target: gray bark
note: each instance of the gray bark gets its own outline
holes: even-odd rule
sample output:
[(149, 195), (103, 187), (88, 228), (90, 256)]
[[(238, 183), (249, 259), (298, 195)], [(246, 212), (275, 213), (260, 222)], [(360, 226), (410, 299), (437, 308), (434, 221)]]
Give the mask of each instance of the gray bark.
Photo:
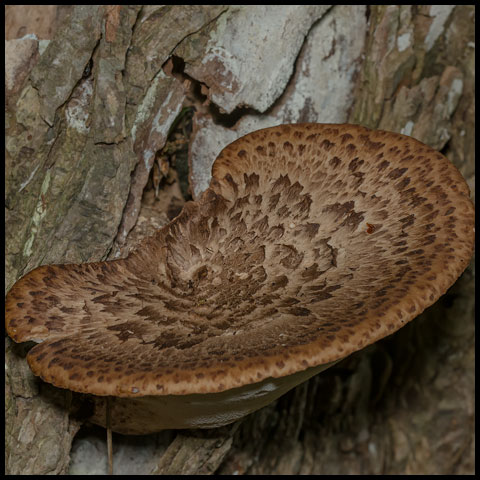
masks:
[[(25, 273), (40, 264), (90, 261), (121, 256), (142, 237), (167, 221), (183, 202), (176, 171), (189, 161), (191, 194), (195, 197), (208, 185), (211, 162), (222, 148), (240, 135), (265, 126), (291, 122), (352, 123), (406, 133), (443, 152), (459, 169), (472, 188), (474, 184), (474, 6), (396, 6), (76, 6), (48, 45), (31, 38), (7, 41), (6, 175), (6, 289)], [(116, 473), (319, 474), (474, 473), (474, 276), (473, 263), (447, 294), (421, 316), (395, 334), (350, 357), (285, 395), (269, 406), (232, 425), (214, 430), (169, 432), (134, 440), (114, 435)], [(86, 435), (75, 441), (69, 468), (73, 438), (82, 424), (77, 414), (82, 399), (44, 384), (32, 375), (25, 361), (25, 349), (6, 340), (6, 474), (90, 473), (106, 471), (106, 457), (92, 457), (96, 441)], [(171, 168), (160, 183), (159, 173), (166, 164)], [(151, 184), (160, 192), (157, 202)]]

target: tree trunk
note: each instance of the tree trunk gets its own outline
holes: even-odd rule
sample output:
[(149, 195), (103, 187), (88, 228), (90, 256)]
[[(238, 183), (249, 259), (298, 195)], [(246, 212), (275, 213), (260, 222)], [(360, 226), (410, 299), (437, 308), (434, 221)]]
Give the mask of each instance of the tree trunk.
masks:
[[(88, 262), (125, 256), (132, 245), (177, 214), (186, 197), (185, 170), (188, 162), (190, 193), (195, 199), (208, 185), (211, 165), (221, 149), (239, 136), (265, 126), (294, 122), (351, 123), (406, 133), (442, 152), (457, 166), (472, 188), (474, 183), (474, 6), (93, 6), (75, 6), (49, 42), (32, 37), (6, 41), (6, 290), (21, 276), (40, 264)], [(196, 474), (327, 474), (474, 473), (474, 273), (472, 264), (451, 290), (426, 312), (395, 334), (355, 354), (288, 393), (274, 403), (236, 423), (221, 429), (169, 432), (133, 439), (114, 434), (115, 473)], [(24, 358), (27, 346), (15, 345), (6, 338), (6, 474), (88, 473), (106, 471), (106, 457), (93, 458), (91, 436), (74, 437), (81, 425), (80, 397), (43, 383), (30, 372)], [(10, 24), (9, 32), (36, 33)], [(7, 21), (13, 22), (12, 11), (7, 10)], [(42, 32), (55, 30), (43, 24)]]

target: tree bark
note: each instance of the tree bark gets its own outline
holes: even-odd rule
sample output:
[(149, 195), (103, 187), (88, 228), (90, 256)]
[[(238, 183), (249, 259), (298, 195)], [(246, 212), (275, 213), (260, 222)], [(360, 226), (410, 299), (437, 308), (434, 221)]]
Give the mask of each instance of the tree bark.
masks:
[[(457, 166), (472, 188), (474, 183), (474, 6), (91, 6), (76, 6), (48, 44), (33, 38), (6, 41), (6, 290), (20, 277), (40, 264), (85, 262), (124, 256), (139, 239), (168, 220), (183, 204), (176, 169), (189, 162), (190, 193), (195, 197), (208, 185), (211, 164), (221, 149), (240, 135), (269, 125), (309, 121), (325, 123), (349, 122), (408, 134), (441, 151)], [(474, 263), (437, 303), (397, 333), (353, 355), (295, 389), (267, 407), (230, 426), (219, 429), (175, 432), (151, 436), (136, 443), (116, 435), (117, 453), (115, 471), (158, 474), (329, 474), (474, 473)], [(90, 473), (91, 464), (104, 461), (99, 471), (106, 471), (106, 459), (83, 458), (77, 447), (69, 468), (71, 444), (82, 423), (78, 414), (79, 396), (48, 386), (32, 375), (24, 359), (27, 346), (15, 345), (6, 338), (6, 470), (7, 474)], [(128, 454), (139, 459), (146, 443), (152, 446), (149, 462), (124, 459)]]

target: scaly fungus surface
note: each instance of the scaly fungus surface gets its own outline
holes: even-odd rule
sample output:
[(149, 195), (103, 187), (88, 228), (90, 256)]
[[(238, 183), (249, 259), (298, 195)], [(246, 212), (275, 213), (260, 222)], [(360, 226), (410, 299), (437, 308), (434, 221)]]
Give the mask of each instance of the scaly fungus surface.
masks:
[[(207, 398), (215, 404), (215, 394), (243, 392), (250, 387), (263, 394), (282, 379), (294, 379), (282, 392), (328, 365), (399, 329), (443, 295), (468, 265), (474, 247), (474, 210), (467, 185), (457, 169), (441, 154), (408, 136), (345, 124), (297, 124), (269, 128), (250, 133), (224, 148), (213, 165), (211, 185), (196, 202), (187, 203), (178, 217), (147, 239), (126, 259), (77, 265), (40, 266), (15, 283), (6, 298), (6, 329), (15, 342), (38, 341), (26, 357), (34, 373), (49, 383), (78, 392), (119, 397), (157, 397), (164, 406), (167, 398)], [(159, 428), (186, 426), (212, 426), (234, 421), (238, 413), (209, 423), (165, 421)], [(243, 410), (242, 415), (263, 405), (257, 404)]]

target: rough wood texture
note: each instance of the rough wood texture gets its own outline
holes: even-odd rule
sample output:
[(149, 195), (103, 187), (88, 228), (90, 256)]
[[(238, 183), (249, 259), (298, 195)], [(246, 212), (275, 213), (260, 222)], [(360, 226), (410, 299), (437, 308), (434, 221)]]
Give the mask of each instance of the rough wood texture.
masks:
[[(6, 173), (7, 289), (24, 273), (40, 264), (99, 260), (106, 257), (119, 233), (131, 183), (130, 173), (144, 158), (133, 147), (134, 138), (152, 138), (152, 149), (161, 148), (163, 137), (152, 131), (153, 120), (167, 125), (176, 115), (154, 118), (169, 92), (158, 88), (160, 82), (180, 93), (174, 82), (163, 78), (161, 67), (175, 49), (203, 52), (227, 7), (205, 7), (205, 20), (181, 31), (159, 25), (172, 7), (174, 18), (183, 18), (181, 6), (105, 9), (93, 6), (77, 6), (64, 30), (59, 31), (39, 60), (32, 54), (40, 69), (7, 99), (6, 126)], [(394, 336), (328, 370), (242, 422), (234, 434), (230, 447), (220, 451), (223, 460), (211, 463), (218, 473), (474, 473), (474, 370), (473, 271), (470, 267), (453, 288), (432, 308)], [(185, 87), (187, 100), (198, 107), (194, 122), (218, 150), (245, 132), (236, 127), (260, 119), (274, 115), (273, 122), (284, 123), (275, 113), (283, 110), (291, 121), (350, 122), (410, 134), (438, 149), (454, 162), (472, 188), (474, 184), (474, 6), (359, 6), (349, 9), (335, 5), (313, 24), (296, 59), (294, 73), (279, 97), (263, 115), (239, 104), (230, 115), (222, 113), (215, 104), (208, 104), (209, 78), (200, 81), (183, 73), (181, 65), (171, 75)], [(6, 473), (30, 473), (65, 472), (74, 426), (50, 416), (57, 410), (41, 386), (39, 396), (34, 389), (25, 409), (21, 385), (40, 385), (25, 367), (25, 361), (7, 347), (7, 424)], [(197, 432), (184, 432), (160, 466), (175, 474), (186, 468), (182, 462), (165, 465), (177, 450), (189, 461), (189, 472), (200, 472), (215, 448), (205, 440), (204, 448), (213, 450), (195, 458), (196, 446), (183, 437), (203, 437)], [(135, 32), (143, 24), (153, 32), (172, 35), (171, 47), (160, 50), (158, 44), (143, 56), (154, 66), (148, 76), (137, 60), (129, 68), (128, 59), (136, 52)], [(309, 91), (300, 72), (324, 72), (328, 61), (336, 73), (321, 88), (311, 89), (320, 108), (292, 108), (289, 99)], [(113, 125), (104, 131), (93, 132), (90, 125), (111, 125), (103, 119), (94, 120), (98, 110), (113, 120)], [(102, 96), (96, 97), (96, 81), (100, 72), (106, 75)], [(345, 101), (341, 109), (330, 108), (339, 87)], [(46, 428), (31, 429), (31, 420), (56, 427), (54, 433)], [(206, 155), (198, 150), (192, 137), (191, 161)], [(345, 19), (360, 26), (343, 31), (340, 26)], [(73, 38), (78, 51), (63, 56)], [(261, 37), (266, 18), (256, 18)], [(231, 68), (239, 72), (253, 68), (250, 64), (238, 69), (233, 61)], [(364, 36), (351, 41), (353, 33), (364, 32)], [(317, 68), (307, 60), (321, 60)], [(361, 54), (353, 49), (364, 43)], [(351, 76), (341, 77), (352, 66)], [(257, 47), (250, 58), (260, 56)], [(195, 22), (200, 14), (187, 16)], [(67, 419), (64, 406), (60, 418)], [(133, 194), (141, 196), (141, 186)], [(315, 105), (306, 99), (304, 106)], [(57, 446), (53, 457), (51, 445)]]
[(74, 5), (5, 5), (5, 40), (19, 39), (27, 35), (34, 35), (41, 40), (49, 40), (53, 37), (63, 21), (69, 16)]

